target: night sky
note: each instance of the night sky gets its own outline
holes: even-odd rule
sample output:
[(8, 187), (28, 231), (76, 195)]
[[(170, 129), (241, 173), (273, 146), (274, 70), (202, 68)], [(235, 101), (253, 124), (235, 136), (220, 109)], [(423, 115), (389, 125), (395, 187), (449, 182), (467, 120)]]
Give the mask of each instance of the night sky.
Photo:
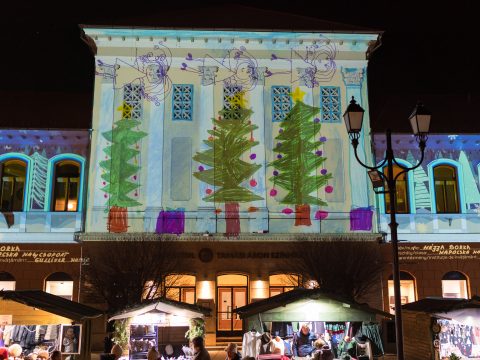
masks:
[[(371, 118), (374, 131), (382, 131), (389, 127), (395, 132), (410, 132), (407, 119), (417, 100), (423, 101), (433, 114), (431, 131), (453, 133), (480, 132), (480, 116), (472, 110), (480, 104), (478, 66), (474, 67), (474, 53), (478, 46), (478, 20), (474, 20), (472, 1), (458, 1), (433, 5), (424, 4), (420, 1), (319, 1), (313, 2), (280, 0), (275, 2), (249, 1), (229, 2), (176, 0), (169, 5), (162, 1), (135, 0), (126, 5), (110, 1), (82, 2), (66, 1), (56, 5), (46, 5), (42, 2), (16, 1), (14, 7), (2, 10), (2, 50), (0, 57), (2, 76), (0, 83), (1, 127), (52, 128), (89, 128), (91, 123), (94, 71), (94, 57), (81, 39), (78, 24), (152, 26), (163, 27), (173, 19), (176, 26), (193, 27), (211, 23), (211, 27), (225, 27), (224, 10), (229, 12), (228, 20), (233, 28), (259, 27), (263, 20), (256, 9), (279, 11), (362, 27), (384, 31), (382, 45), (371, 57), (368, 70)], [(278, 29), (295, 28), (299, 18), (290, 24), (278, 24)], [(242, 7), (238, 17), (233, 9), (238, 5)], [(195, 20), (196, 14), (202, 14), (202, 20)]]

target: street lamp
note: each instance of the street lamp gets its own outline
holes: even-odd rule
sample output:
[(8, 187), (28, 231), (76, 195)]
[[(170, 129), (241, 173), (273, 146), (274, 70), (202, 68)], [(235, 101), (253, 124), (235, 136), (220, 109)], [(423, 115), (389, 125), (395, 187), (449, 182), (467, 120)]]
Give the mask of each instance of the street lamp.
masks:
[[(409, 168), (397, 162), (393, 154), (391, 139), (391, 130), (387, 128), (386, 135), (387, 146), (386, 151), (386, 155), (382, 162), (377, 166), (372, 167), (365, 164), (359, 159), (357, 152), (364, 113), (364, 109), (356, 103), (353, 96), (343, 116), (345, 123), (354, 151), (357, 161), (364, 167), (368, 169), (369, 176), (373, 184), (375, 193), (389, 194), (391, 240), (393, 256), (393, 275), (395, 307), (395, 322), (396, 334), (397, 360), (404, 360), (403, 345), (403, 335), (401, 309), (400, 274), (399, 270), (398, 247), (398, 240), (396, 216), (396, 180), (402, 175), (420, 166), (424, 158), (424, 152), (429, 131), (431, 113), (419, 102), (410, 116), (409, 121), (418, 144), (421, 151), (421, 160), (414, 166)], [(394, 164), (402, 170), (394, 177), (393, 166)], [(383, 183), (384, 191), (377, 191), (376, 188), (380, 187), (379, 177)], [(387, 167), (387, 175), (378, 170), (383, 168), (386, 163)]]

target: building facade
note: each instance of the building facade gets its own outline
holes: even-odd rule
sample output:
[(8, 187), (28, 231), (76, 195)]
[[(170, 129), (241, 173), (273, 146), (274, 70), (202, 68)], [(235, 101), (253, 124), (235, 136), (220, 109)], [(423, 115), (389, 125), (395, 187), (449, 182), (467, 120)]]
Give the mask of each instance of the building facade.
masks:
[[(366, 53), (376, 43), (378, 34), (276, 32), (124, 29), (84, 27), (85, 39), (95, 53), (96, 70), (89, 183), (85, 232), (79, 236), (86, 246), (91, 242), (131, 239), (141, 234), (183, 243), (188, 249), (179, 271), (185, 278), (185, 285), (178, 289), (179, 300), (200, 302), (214, 308), (215, 316), (208, 328), (209, 338), (236, 334), (243, 329), (240, 321), (231, 315), (232, 308), (291, 289), (293, 285), (285, 280), (289, 271), (291, 241), (356, 239), (376, 242), (378, 237), (372, 196), (364, 169), (356, 163), (342, 119), (343, 112), (352, 96), (368, 110)], [(372, 162), (370, 137), (361, 135), (359, 152), (363, 160)], [(368, 111), (364, 122), (369, 127)]]
[(0, 130), (0, 159), (1, 179), (0, 190), (2, 215), (0, 219), (0, 289), (11, 290), (22, 290), (37, 289), (78, 301), (79, 297), (81, 258), (81, 246), (75, 240), (74, 233), (84, 230), (85, 192), (86, 194), (88, 152), (91, 133), (87, 130), (11, 130)]
[[(480, 286), (480, 278), (478, 272), (480, 248), (479, 243), (479, 215), (478, 210), (480, 202), (479, 183), (480, 157), (478, 136), (474, 134), (431, 134), (428, 140), (424, 159), (420, 167), (400, 177), (397, 182), (397, 216), (398, 228), (402, 299), (404, 303), (412, 302), (429, 296), (440, 296), (450, 298), (468, 298), (478, 293)], [(398, 164), (410, 167), (416, 165), (421, 157), (414, 135), (394, 134), (392, 140)], [(377, 199), (377, 207), (379, 211), (379, 231), (386, 233), (386, 240), (389, 241), (389, 210), (385, 203), (385, 197), (381, 194)], [(393, 304), (393, 285), (390, 268), (384, 275), (384, 305), (386, 311), (391, 311)], [(375, 151), (378, 162), (382, 157), (386, 148), (384, 135), (375, 133), (374, 140)], [(394, 171), (398, 172), (400, 167), (396, 166)]]

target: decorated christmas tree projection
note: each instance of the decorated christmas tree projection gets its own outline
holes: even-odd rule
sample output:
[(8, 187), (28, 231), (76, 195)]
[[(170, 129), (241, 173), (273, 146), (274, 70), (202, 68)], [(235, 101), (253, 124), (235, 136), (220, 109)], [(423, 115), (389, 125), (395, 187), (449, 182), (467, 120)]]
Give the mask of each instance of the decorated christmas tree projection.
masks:
[[(245, 107), (244, 93), (240, 93), (230, 100), (230, 106), (223, 108), (219, 113), (219, 119), (213, 119), (213, 129), (207, 131), (211, 136), (204, 142), (209, 148), (202, 152), (197, 152), (193, 158), (196, 161), (209, 167), (200, 166), (193, 176), (213, 187), (206, 190), (206, 195), (203, 200), (209, 202), (225, 204), (226, 229), (226, 235), (236, 235), (240, 233), (239, 202), (247, 202), (264, 199), (254, 193), (241, 183), (251, 178), (249, 185), (253, 187), (257, 184), (251, 177), (262, 165), (243, 160), (244, 154), (259, 143), (252, 138), (251, 134), (257, 127), (248, 120), (253, 112)], [(252, 160), (256, 157), (251, 153), (248, 159)]]
[(105, 148), (106, 160), (100, 161), (100, 166), (104, 171), (101, 176), (104, 181), (102, 190), (106, 192), (108, 211), (109, 211), (107, 228), (111, 232), (126, 232), (128, 228), (127, 209), (129, 207), (142, 205), (139, 202), (131, 197), (131, 192), (138, 188), (140, 185), (128, 180), (132, 177), (136, 178), (135, 174), (139, 171), (139, 166), (132, 163), (132, 159), (139, 154), (139, 150), (131, 147), (148, 134), (134, 129), (140, 122), (131, 118), (131, 107), (125, 103), (118, 110), (122, 111), (122, 118), (115, 123), (113, 129), (102, 134), (106, 140), (111, 144)]
[[(291, 94), (295, 104), (280, 125), (281, 128), (277, 137), (277, 144), (273, 151), (277, 153), (276, 158), (270, 165), (273, 169), (273, 175), (270, 179), (275, 187), (279, 187), (288, 191), (287, 195), (279, 203), (295, 205), (295, 226), (303, 225), (310, 226), (310, 205), (324, 206), (328, 204), (315, 194), (311, 195), (326, 184), (333, 176), (325, 169), (321, 169), (320, 174), (316, 174), (316, 170), (320, 168), (326, 159), (319, 148), (326, 139), (323, 137), (317, 138), (321, 127), (319, 118), (314, 118), (320, 109), (306, 104), (302, 101), (304, 93), (297, 87), (295, 92)], [(329, 193), (333, 190), (332, 186), (328, 186), (324, 189)], [(273, 188), (270, 193), (276, 195), (277, 190)]]
[[(430, 210), (431, 207), (429, 191), (427, 187), (429, 181), (428, 176), (423, 167), (423, 164), (417, 168), (413, 170), (414, 187), (415, 205), (417, 209), (421, 209)], [(406, 159), (410, 164), (415, 165), (418, 163), (418, 160), (414, 159), (413, 154), (409, 150)]]

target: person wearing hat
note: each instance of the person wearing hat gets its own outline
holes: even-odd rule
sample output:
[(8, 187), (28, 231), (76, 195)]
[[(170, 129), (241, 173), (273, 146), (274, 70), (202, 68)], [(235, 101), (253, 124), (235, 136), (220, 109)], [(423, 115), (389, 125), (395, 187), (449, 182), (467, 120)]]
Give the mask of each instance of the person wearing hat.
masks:
[(192, 340), (192, 344), (194, 349), (194, 355), (193, 360), (211, 360), (209, 352), (206, 350), (204, 341), (203, 337), (199, 336), (197, 337), (196, 337)]
[(238, 351), (237, 345), (234, 343), (229, 343), (227, 347), (226, 346), (225, 351), (227, 355), (225, 360), (241, 360), (241, 355)]
[(293, 338), (292, 347), (293, 355), (297, 357), (303, 357), (310, 356), (314, 350), (313, 343), (316, 339), (315, 333), (310, 332), (310, 323), (303, 323), (299, 331), (295, 333)]

